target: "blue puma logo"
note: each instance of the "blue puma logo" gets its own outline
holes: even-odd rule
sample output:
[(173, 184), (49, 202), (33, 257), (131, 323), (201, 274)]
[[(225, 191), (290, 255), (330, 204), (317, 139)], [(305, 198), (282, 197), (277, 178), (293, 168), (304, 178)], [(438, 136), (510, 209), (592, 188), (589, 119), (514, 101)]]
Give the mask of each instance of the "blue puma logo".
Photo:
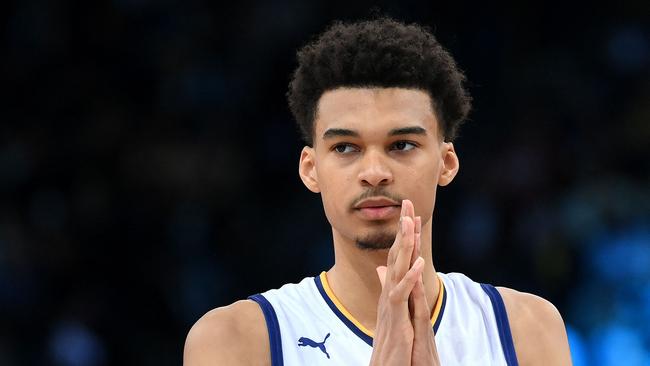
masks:
[(318, 348), (327, 356), (328, 360), (330, 357), (326, 349), (325, 344), (326, 340), (329, 338), (330, 334), (329, 332), (325, 337), (323, 341), (318, 343), (306, 337), (301, 337), (299, 340), (298, 346), (304, 347), (305, 346), (309, 346), (314, 348)]

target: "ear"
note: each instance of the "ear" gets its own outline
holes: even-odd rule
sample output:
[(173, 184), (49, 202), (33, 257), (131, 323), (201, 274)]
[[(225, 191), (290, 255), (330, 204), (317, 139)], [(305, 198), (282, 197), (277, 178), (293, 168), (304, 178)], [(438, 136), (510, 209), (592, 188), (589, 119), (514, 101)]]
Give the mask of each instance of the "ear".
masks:
[(438, 183), (441, 186), (446, 186), (451, 183), (454, 178), (458, 172), (459, 168), (459, 160), (457, 155), (454, 149), (453, 143), (449, 142), (443, 142), (441, 146), (441, 151), (442, 161)]
[(318, 178), (316, 170), (315, 163), (314, 149), (308, 146), (304, 146), (302, 150), (300, 157), (299, 166), (299, 174), (304, 184), (308, 189), (314, 193), (319, 193), (320, 189), (318, 185)]

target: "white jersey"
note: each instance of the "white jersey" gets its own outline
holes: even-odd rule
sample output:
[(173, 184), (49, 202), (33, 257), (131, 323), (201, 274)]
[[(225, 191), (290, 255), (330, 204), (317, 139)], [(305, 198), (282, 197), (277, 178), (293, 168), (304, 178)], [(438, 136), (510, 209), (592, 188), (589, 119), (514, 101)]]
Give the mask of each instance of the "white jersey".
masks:
[[(260, 305), (265, 318), (269, 335), (272, 366), (291, 365), (369, 365), (372, 350), (373, 334), (355, 319), (340, 302), (332, 291), (324, 271), (320, 276), (306, 278), (297, 284), (287, 284), (278, 289), (248, 297)], [(438, 274), (441, 287), (431, 320), (441, 365), (518, 365), (505, 308), (499, 292), (491, 285), (476, 283), (461, 273)]]

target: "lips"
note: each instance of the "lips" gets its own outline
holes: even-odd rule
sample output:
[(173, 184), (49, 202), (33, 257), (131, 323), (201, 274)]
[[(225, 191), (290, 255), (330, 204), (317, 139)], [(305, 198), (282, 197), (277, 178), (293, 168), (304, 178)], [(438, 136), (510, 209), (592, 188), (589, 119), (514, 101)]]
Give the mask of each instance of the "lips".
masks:
[(400, 210), (400, 206), (383, 206), (379, 207), (373, 207), (361, 208), (357, 210), (357, 211), (362, 218), (369, 220), (385, 220), (390, 218), (399, 214)]
[(400, 214), (401, 208), (400, 204), (392, 200), (385, 198), (369, 198), (358, 203), (355, 207), (356, 213), (364, 219), (369, 220), (385, 220)]

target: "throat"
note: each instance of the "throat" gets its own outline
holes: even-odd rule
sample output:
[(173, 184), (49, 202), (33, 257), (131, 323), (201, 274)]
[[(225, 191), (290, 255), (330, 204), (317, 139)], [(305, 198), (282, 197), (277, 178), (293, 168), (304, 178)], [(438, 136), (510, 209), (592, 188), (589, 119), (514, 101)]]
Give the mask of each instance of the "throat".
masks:
[[(353, 263), (337, 260), (336, 264), (328, 271), (321, 274), (320, 279), (327, 296), (331, 302), (329, 307), (333, 306), (348, 320), (369, 337), (373, 337), (376, 327), (377, 309), (382, 290), (376, 268), (380, 265), (386, 265), (386, 251), (364, 251), (365, 255), (352, 257), (360, 260)], [(425, 293), (430, 314), (434, 315), (435, 310), (440, 300), (441, 283), (431, 262), (426, 263), (423, 274)]]
[(358, 276), (340, 278), (341, 274), (335, 266), (327, 272), (323, 272), (320, 276), (320, 281), (331, 306), (334, 305), (334, 310), (338, 312), (358, 328), (362, 332), (371, 337), (373, 336), (376, 324), (378, 299), (381, 293), (381, 287), (378, 280), (370, 279), (365, 279)]

